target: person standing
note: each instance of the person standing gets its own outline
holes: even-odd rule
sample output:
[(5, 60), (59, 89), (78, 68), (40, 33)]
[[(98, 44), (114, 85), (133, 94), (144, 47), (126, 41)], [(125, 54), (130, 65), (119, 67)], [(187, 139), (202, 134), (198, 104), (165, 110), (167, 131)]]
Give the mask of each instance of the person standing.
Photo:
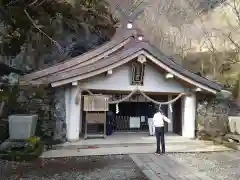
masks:
[(107, 136), (111, 135), (113, 131), (112, 127), (112, 123), (114, 115), (112, 111), (108, 111), (107, 114), (106, 130), (107, 132), (106, 131)]
[(148, 121), (149, 133), (150, 136), (154, 136), (155, 134), (155, 128), (153, 122), (153, 118), (148, 118)]
[(163, 112), (161, 108), (159, 108), (159, 110), (154, 114), (153, 119), (153, 123), (155, 128), (155, 132), (157, 144), (157, 149), (155, 153), (159, 155), (161, 154), (160, 149), (160, 140), (161, 142), (161, 147), (162, 153), (165, 153), (165, 145), (164, 128), (164, 121), (169, 122), (167, 123), (171, 123), (171, 120), (166, 117)]
[(153, 108), (153, 104), (148, 104), (148, 120), (149, 134), (150, 136), (154, 136), (155, 134), (155, 128), (153, 122), (153, 117), (155, 112), (154, 112)]

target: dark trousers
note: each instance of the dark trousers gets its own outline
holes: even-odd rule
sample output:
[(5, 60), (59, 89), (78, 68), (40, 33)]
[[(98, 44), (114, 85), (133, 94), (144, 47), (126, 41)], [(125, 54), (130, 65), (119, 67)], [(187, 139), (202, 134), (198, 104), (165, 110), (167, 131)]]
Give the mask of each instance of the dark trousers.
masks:
[(165, 153), (165, 143), (164, 130), (164, 126), (162, 127), (155, 127), (155, 132), (157, 143), (157, 148), (156, 152), (159, 153), (160, 153), (160, 142), (161, 140), (161, 145), (162, 153)]
[(111, 122), (107, 122), (106, 127), (106, 132), (107, 130), (106, 134), (108, 135), (111, 135), (112, 133), (112, 126)]
[(111, 135), (112, 133), (112, 121), (113, 117), (111, 116), (107, 116), (106, 123), (106, 135)]

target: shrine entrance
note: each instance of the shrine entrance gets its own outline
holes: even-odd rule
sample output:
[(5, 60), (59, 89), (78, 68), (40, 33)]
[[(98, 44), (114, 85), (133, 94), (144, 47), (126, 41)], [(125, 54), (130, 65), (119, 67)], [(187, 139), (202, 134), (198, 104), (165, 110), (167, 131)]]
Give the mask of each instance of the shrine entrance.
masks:
[[(108, 109), (114, 113), (113, 125), (113, 128), (114, 132), (148, 132), (149, 130), (149, 119), (151, 119), (158, 108), (158, 105), (157, 105), (141, 96), (134, 97), (126, 101), (119, 103), (118, 107), (120, 112), (116, 113), (116, 105), (110, 104)], [(164, 102), (168, 100), (168, 95), (152, 95), (151, 98), (155, 100)], [(160, 107), (162, 108), (166, 116), (168, 116), (168, 108), (169, 107), (165, 106)], [(166, 133), (168, 130), (168, 124), (166, 123), (165, 128)]]
[[(114, 113), (113, 126), (113, 131), (118, 132), (140, 132), (138, 131), (144, 132), (148, 132), (148, 118), (152, 117), (152, 116), (154, 112), (152, 103), (144, 102), (123, 102), (119, 104), (119, 112), (118, 114)], [(110, 105), (110, 109), (113, 113), (114, 111), (114, 105)]]
[[(108, 97), (110, 101), (108, 105), (107, 111), (103, 112), (97, 111), (93, 112), (89, 112), (83, 111), (82, 122), (83, 127), (82, 131), (85, 135), (83, 136), (87, 137), (86, 134), (92, 134), (88, 137), (95, 135), (92, 137), (105, 137), (106, 133), (106, 125), (108, 122), (108, 113), (110, 112), (112, 118), (111, 122), (111, 126), (113, 133), (118, 132), (144, 132), (148, 133), (149, 129), (149, 119), (151, 119), (156, 111), (159, 107), (159, 103), (162, 102), (161, 108), (164, 112), (164, 114), (172, 120), (172, 124), (165, 123), (165, 132), (178, 133), (180, 136), (180, 132), (182, 128), (181, 113), (181, 95), (170, 96), (174, 99), (169, 101), (169, 95), (165, 94), (157, 94), (147, 95), (148, 99), (141, 94), (137, 92), (129, 96), (129, 94), (111, 93), (106, 93), (100, 94), (104, 97)], [(92, 91), (98, 95), (101, 93)], [(95, 113), (97, 115), (92, 115)], [(86, 125), (87, 121), (89, 123)]]

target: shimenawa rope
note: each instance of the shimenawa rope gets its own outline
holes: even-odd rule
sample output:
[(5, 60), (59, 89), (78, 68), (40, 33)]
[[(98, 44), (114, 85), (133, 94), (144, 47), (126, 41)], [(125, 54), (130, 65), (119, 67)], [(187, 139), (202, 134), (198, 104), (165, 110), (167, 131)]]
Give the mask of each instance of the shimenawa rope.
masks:
[[(161, 105), (168, 105), (173, 103), (179, 99), (184, 95), (186, 95), (186, 93), (181, 93), (175, 98), (169, 101), (165, 102), (160, 102), (156, 101), (148, 96), (137, 87), (138, 88), (136, 88), (130, 93), (125, 97), (119, 100), (111, 101), (106, 102), (109, 104), (117, 104), (122, 102), (128, 99), (132, 96), (137, 92), (138, 92), (148, 100), (156, 104)], [(89, 93), (90, 95), (94, 96), (94, 95), (90, 90), (86, 89), (80, 89), (80, 90), (77, 95), (76, 99), (76, 103), (78, 104), (80, 100), (80, 98), (81, 92), (85, 91)]]

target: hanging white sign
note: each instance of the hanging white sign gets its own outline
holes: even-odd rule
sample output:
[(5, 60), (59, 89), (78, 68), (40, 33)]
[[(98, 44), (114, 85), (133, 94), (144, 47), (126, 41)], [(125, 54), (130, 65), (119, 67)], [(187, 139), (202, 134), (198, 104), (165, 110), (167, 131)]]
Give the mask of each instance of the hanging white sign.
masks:
[(145, 122), (145, 116), (141, 116), (141, 122)]
[(140, 117), (130, 117), (130, 128), (140, 128)]

